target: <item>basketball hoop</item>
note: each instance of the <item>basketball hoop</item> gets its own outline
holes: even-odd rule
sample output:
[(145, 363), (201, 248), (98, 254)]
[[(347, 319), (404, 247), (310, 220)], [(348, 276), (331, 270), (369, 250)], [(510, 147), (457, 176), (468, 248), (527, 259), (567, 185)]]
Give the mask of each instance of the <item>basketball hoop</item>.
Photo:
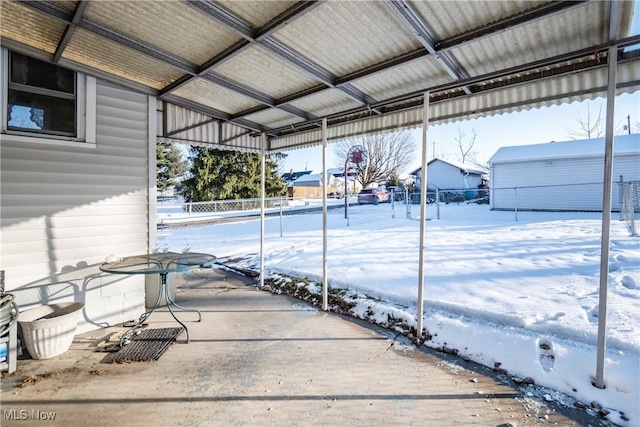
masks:
[(355, 145), (348, 151), (347, 156), (345, 161), (344, 172), (344, 184), (345, 214), (345, 219), (347, 219), (347, 226), (348, 224), (348, 208), (349, 204), (348, 183), (348, 176), (349, 164), (354, 165), (359, 167), (361, 163), (366, 163), (367, 157), (367, 151), (363, 146), (359, 145)]

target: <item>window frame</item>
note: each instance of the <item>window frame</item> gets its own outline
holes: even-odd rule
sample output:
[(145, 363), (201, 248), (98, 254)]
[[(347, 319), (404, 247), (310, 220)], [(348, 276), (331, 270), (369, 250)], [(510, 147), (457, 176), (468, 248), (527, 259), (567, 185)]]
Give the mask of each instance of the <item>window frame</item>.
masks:
[[(33, 142), (81, 146), (91, 146), (95, 147), (96, 137), (96, 79), (83, 73), (72, 70), (75, 75), (75, 104), (76, 126), (75, 135), (71, 136), (67, 134), (63, 135), (58, 132), (52, 132), (44, 130), (33, 131), (8, 129), (8, 108), (10, 53), (8, 49), (2, 48), (0, 55), (0, 66), (2, 79), (0, 80), (2, 97), (0, 105), (0, 131), (3, 139), (21, 142)], [(31, 86), (30, 92), (50, 95), (50, 90)], [(14, 88), (19, 89), (19, 84), (12, 84)], [(17, 52), (25, 56), (31, 56), (23, 53)]]

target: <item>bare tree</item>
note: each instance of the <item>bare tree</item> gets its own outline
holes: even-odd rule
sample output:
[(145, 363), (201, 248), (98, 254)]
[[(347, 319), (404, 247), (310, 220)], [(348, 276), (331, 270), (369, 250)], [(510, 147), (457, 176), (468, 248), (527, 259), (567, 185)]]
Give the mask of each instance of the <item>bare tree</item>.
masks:
[(475, 163), (475, 158), (477, 153), (473, 149), (477, 136), (475, 129), (472, 129), (472, 133), (468, 139), (465, 139), (468, 137), (458, 128), (458, 136), (456, 139), (458, 152), (456, 154), (457, 159), (462, 163), (471, 162)]
[(392, 175), (397, 174), (404, 168), (410, 165), (414, 159), (415, 145), (410, 132), (405, 131), (390, 134), (367, 136), (361, 137), (355, 140), (347, 140), (336, 143), (334, 154), (337, 162), (336, 166), (343, 167), (350, 149), (356, 145), (361, 145), (366, 149), (367, 153), (366, 161), (357, 166), (357, 181), (365, 188), (371, 184), (388, 180)]
[(577, 120), (579, 128), (575, 130), (565, 127), (565, 129), (568, 133), (569, 138), (574, 140), (579, 139), (588, 139), (602, 137), (602, 129), (601, 125), (602, 121), (602, 105), (601, 103), (597, 115), (593, 117), (590, 111), (590, 106), (587, 102), (587, 114), (586, 118), (581, 117), (579, 110)]

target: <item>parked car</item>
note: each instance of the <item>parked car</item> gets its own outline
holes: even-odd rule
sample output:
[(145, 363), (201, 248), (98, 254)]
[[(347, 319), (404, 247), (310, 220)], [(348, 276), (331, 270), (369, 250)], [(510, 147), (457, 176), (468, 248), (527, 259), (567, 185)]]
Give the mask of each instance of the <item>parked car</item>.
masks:
[(404, 201), (405, 197), (405, 191), (404, 187), (398, 186), (390, 186), (385, 188), (392, 194), (393, 201)]
[(358, 204), (372, 204), (376, 205), (380, 203), (389, 202), (390, 204), (391, 200), (390, 193), (384, 189), (378, 188), (370, 188), (361, 190), (358, 194)]

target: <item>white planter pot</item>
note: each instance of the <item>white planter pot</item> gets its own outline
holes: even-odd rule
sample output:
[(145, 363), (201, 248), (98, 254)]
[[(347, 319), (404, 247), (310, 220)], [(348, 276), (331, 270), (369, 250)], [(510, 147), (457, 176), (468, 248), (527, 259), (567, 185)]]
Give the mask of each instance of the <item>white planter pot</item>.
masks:
[(80, 312), (84, 308), (84, 303), (69, 302), (42, 306), (21, 312), (18, 317), (22, 338), (27, 349), (33, 359), (47, 359), (62, 354), (68, 350), (74, 338)]

